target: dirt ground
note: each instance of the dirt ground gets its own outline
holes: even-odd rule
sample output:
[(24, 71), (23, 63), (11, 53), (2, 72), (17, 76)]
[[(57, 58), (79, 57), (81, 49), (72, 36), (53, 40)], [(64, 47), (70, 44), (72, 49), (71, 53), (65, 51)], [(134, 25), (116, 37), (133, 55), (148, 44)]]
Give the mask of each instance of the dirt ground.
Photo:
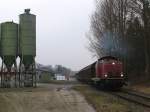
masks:
[(8, 89), (2, 90), (0, 90), (0, 112), (95, 112), (95, 111), (86, 101), (82, 95), (75, 91), (71, 89), (70, 90), (71, 85), (67, 85), (49, 84), (42, 84), (38, 85), (38, 88), (33, 88), (19, 89), (6, 90)]

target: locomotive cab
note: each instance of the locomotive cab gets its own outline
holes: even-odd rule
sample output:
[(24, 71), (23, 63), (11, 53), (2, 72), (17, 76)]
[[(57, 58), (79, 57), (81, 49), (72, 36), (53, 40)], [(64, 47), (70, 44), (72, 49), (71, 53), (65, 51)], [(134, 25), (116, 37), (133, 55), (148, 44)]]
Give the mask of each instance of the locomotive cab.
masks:
[(98, 83), (102, 83), (101, 82), (106, 85), (109, 85), (109, 87), (112, 86), (116, 86), (114, 87), (119, 86), (119, 87), (123, 86), (124, 82), (123, 66), (121, 61), (120, 61), (116, 58), (111, 56), (108, 56), (104, 57), (100, 59), (96, 62), (95, 68), (96, 72), (96, 78), (98, 79)]
[(122, 69), (122, 64), (119, 60), (109, 59), (106, 59), (102, 60), (98, 60), (96, 64), (96, 76), (102, 78), (102, 79), (113, 78), (120, 78), (124, 77), (124, 75)]

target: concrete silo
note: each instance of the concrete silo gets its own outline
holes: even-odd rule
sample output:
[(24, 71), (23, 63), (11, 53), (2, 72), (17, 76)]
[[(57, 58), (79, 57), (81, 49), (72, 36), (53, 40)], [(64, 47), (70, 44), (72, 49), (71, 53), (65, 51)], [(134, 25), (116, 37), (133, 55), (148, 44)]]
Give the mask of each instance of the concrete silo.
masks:
[(25, 9), (25, 11), (24, 13), (19, 15), (19, 51), (20, 63), (19, 70), (20, 75), (20, 79), (22, 83), (19, 85), (30, 86), (35, 86), (36, 84), (36, 77), (35, 64), (36, 48), (36, 16), (32, 14), (30, 14), (30, 9)]
[[(13, 22), (4, 22), (6, 23), (1, 23), (1, 55), (2, 59), (1, 76), (1, 86), (4, 87), (9, 86), (11, 77), (15, 75), (15, 83), (16, 81), (16, 76), (17, 70), (16, 59), (18, 55), (18, 45), (17, 47), (18, 43), (18, 24), (17, 24)], [(12, 67), (13, 65), (13, 69), (12, 71)]]

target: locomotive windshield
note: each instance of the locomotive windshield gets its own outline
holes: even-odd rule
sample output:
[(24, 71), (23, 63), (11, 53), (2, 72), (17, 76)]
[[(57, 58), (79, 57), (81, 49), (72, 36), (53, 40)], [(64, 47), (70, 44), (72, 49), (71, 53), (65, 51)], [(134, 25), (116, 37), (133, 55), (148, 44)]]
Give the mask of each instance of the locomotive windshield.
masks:
[(119, 60), (111, 59), (102, 59), (104, 60), (100, 60), (99, 63), (110, 63), (115, 64), (116, 63), (120, 63), (120, 61)]

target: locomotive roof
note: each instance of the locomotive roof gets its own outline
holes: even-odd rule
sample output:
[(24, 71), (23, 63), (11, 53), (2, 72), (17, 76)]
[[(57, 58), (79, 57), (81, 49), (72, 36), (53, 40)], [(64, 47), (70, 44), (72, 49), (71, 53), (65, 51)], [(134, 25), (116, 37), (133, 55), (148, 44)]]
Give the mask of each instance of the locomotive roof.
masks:
[[(98, 61), (106, 59), (111, 59), (118, 60), (118, 58), (117, 57), (109, 56), (105, 56), (99, 59), (98, 60)], [(78, 72), (78, 73), (85, 70), (89, 69), (90, 67), (95, 65), (96, 64), (96, 60), (95, 62), (83, 68), (79, 71)]]
[(110, 56), (106, 56), (104, 57), (103, 57), (99, 59), (98, 60), (111, 59), (118, 60), (118, 58), (116, 57)]

